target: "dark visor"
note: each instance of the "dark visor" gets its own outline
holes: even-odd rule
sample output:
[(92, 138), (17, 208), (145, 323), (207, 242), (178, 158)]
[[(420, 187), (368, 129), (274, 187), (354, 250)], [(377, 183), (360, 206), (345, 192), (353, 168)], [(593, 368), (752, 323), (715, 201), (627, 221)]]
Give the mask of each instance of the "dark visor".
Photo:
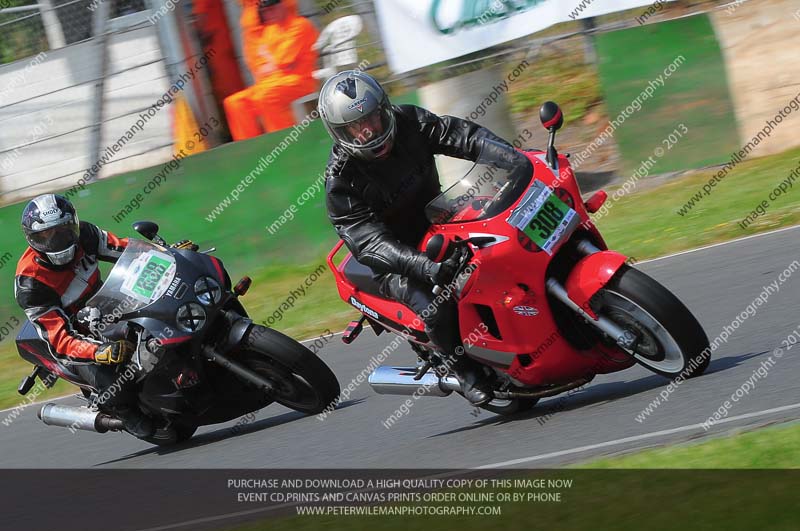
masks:
[(383, 107), (379, 107), (360, 119), (347, 124), (333, 127), (341, 141), (358, 146), (366, 146), (375, 141), (379, 140), (390, 127), (391, 123), (391, 119), (389, 114), (390, 110)]
[(39, 250), (45, 252), (62, 252), (78, 242), (78, 227), (74, 224), (67, 224), (54, 227), (38, 232), (34, 233), (29, 236), (31, 243)]

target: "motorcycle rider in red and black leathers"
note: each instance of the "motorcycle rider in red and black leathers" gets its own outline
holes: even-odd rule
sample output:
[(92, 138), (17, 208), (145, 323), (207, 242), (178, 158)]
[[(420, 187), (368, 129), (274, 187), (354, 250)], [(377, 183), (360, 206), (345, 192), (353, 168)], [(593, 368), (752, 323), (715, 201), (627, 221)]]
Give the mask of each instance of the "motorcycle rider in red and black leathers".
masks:
[(455, 305), (452, 301), (436, 306), (432, 287), (452, 282), (456, 266), (454, 261), (434, 262), (417, 250), (417, 246), (429, 227), (423, 208), (442, 191), (433, 155), (438, 154), (475, 161), (479, 156), (483, 138), (506, 143), (478, 124), (451, 116), (438, 116), (424, 109), (411, 105), (392, 106), (384, 90), (374, 78), (360, 71), (344, 71), (328, 80), (320, 91), (319, 112), (324, 124), (334, 142), (326, 169), (326, 195), (328, 215), (338, 234), (358, 262), (372, 269), (382, 296), (405, 304), (423, 319), (423, 309), (433, 310), (424, 320), (430, 339), (457, 362), (450, 368), (460, 381), (464, 396), (478, 406), (491, 401), (491, 391), (485, 388), (480, 367), (465, 356), (457, 356), (461, 343)]
[(102, 393), (118, 380), (119, 367), (127, 360), (134, 346), (123, 340), (104, 343), (83, 335), (75, 327), (75, 316), (102, 285), (98, 261), (115, 263), (127, 246), (128, 238), (121, 238), (90, 223), (80, 221), (72, 204), (64, 197), (54, 194), (44, 194), (30, 201), (24, 209), (21, 224), (29, 246), (18, 262), (15, 280), (15, 298), (40, 335), (50, 346), (51, 355), (60, 363), (67, 365), (90, 385), (99, 391), (100, 396), (111, 394), (103, 405), (123, 421), (126, 430), (137, 436), (147, 436), (153, 433), (152, 422), (138, 410), (135, 396), (127, 385), (120, 385), (115, 393)]

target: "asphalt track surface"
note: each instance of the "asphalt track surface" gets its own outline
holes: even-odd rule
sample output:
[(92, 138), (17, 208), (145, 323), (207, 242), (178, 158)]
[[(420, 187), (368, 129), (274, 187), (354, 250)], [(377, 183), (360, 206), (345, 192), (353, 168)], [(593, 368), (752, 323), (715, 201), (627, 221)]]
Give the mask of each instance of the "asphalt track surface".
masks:
[[(635, 418), (670, 382), (637, 366), (622, 372), (598, 377), (587, 387), (566, 399), (555, 397), (543, 400), (532, 411), (508, 419), (474, 409), (456, 394), (447, 398), (421, 397), (408, 413), (387, 430), (382, 423), (405, 401), (405, 397), (375, 395), (365, 381), (339, 409), (322, 421), (272, 404), (236, 435), (230, 431), (235, 422), (202, 428), (190, 442), (172, 449), (157, 449), (124, 434), (71, 433), (66, 429), (44, 426), (36, 417), (37, 406), (31, 406), (9, 426), (0, 425), (0, 468), (79, 468), (102, 467), (131, 468), (396, 468), (551, 467), (639, 448), (719, 435), (730, 431), (800, 418), (800, 345), (787, 351), (747, 395), (736, 401), (723, 422), (706, 431), (700, 425), (737, 391), (800, 324), (800, 273), (799, 269), (716, 351), (706, 376), (685, 382), (642, 423)], [(674, 291), (696, 315), (712, 340), (796, 259), (800, 261), (800, 226), (790, 229), (654, 260), (637, 266)], [(391, 339), (387, 333), (378, 338), (367, 329), (353, 345), (345, 346), (337, 337), (323, 348), (320, 355), (334, 369), (343, 389)], [(414, 362), (410, 349), (403, 345), (386, 362), (398, 365)], [(60, 403), (79, 403), (75, 398), (65, 398)]]

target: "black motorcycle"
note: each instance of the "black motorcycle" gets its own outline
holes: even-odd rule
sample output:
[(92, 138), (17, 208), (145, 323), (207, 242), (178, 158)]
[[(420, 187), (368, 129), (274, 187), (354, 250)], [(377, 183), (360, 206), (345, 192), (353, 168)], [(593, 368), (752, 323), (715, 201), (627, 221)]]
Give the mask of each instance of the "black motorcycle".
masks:
[(157, 429), (154, 435), (142, 439), (157, 445), (167, 445), (189, 440), (199, 426), (229, 421), (265, 407), (274, 401), (300, 412), (317, 415), (337, 399), (340, 389), (337, 379), (328, 366), (302, 344), (274, 330), (252, 323), (238, 298), (246, 293), (252, 281), (246, 276), (232, 287), (230, 278), (220, 260), (209, 255), (214, 249), (200, 253), (172, 248), (158, 235), (158, 225), (150, 222), (137, 222), (133, 228), (153, 243), (132, 238), (102, 287), (79, 313), (76, 326), (102, 341), (129, 340), (137, 347), (131, 359), (117, 370), (117, 380), (108, 390), (95, 389), (80, 377), (68, 363), (60, 363), (51, 355), (49, 346), (28, 321), (17, 336), (17, 346), (21, 357), (35, 366), (33, 373), (22, 380), (19, 391), (23, 396), (31, 390), (37, 377), (49, 388), (59, 377), (80, 387), (87, 404), (81, 407), (47, 404), (40, 409), (39, 417), (45, 424), (97, 432), (120, 431), (123, 425), (110, 408), (104, 408), (102, 395), (124, 385), (136, 392), (140, 409), (154, 420)]

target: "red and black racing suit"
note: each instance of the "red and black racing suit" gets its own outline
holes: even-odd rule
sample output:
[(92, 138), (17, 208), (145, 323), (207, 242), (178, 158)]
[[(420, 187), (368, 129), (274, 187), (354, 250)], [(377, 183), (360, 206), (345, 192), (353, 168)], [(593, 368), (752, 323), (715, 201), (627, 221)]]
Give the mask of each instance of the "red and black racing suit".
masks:
[(88, 222), (80, 222), (79, 244), (74, 259), (70, 264), (59, 266), (49, 263), (30, 247), (24, 253), (18, 262), (15, 280), (15, 298), (40, 335), (50, 346), (51, 353), (60, 363), (68, 365), (91, 385), (101, 390), (113, 382), (117, 367), (99, 365), (94, 362), (94, 356), (101, 343), (92, 338), (81, 335), (73, 326), (72, 322), (75, 315), (100, 288), (102, 284), (98, 260), (115, 263), (127, 246), (128, 238), (120, 238)]

